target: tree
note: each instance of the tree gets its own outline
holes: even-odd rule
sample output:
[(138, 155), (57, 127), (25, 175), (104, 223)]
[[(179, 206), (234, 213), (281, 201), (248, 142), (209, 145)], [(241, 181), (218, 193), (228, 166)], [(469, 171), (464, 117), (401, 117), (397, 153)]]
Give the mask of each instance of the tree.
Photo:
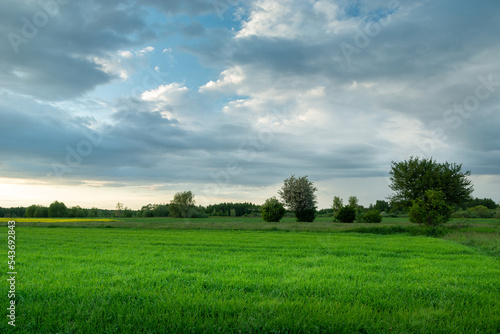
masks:
[(279, 222), (283, 217), (286, 211), (282, 203), (275, 197), (270, 197), (272, 198), (267, 199), (263, 205), (261, 207), (262, 217), (265, 221), (270, 222)]
[(491, 198), (478, 199), (480, 198), (476, 198), (466, 203), (465, 207), (467, 208), (471, 208), (480, 205), (487, 207), (489, 209), (494, 209), (498, 206), (497, 205)]
[(350, 206), (345, 206), (338, 211), (335, 217), (337, 220), (343, 223), (353, 223), (356, 218), (356, 210), (354, 207)]
[(338, 212), (343, 206), (343, 201), (340, 197), (336, 196), (334, 196), (332, 207), (332, 210), (333, 208), (334, 212)]
[(439, 190), (428, 190), (424, 192), (424, 197), (413, 200), (413, 205), (410, 207), (409, 212), (410, 222), (428, 226), (436, 226), (446, 222), (450, 219), (453, 208), (446, 203), (444, 192)]
[(478, 205), (468, 209), (468, 210), (481, 218), (491, 218), (495, 215), (495, 211), (493, 210), (491, 210), (487, 207), (483, 205)]
[(34, 212), (34, 216), (32, 217), (39, 218), (48, 218), (48, 207), (38, 206), (37, 206)]
[(153, 207), (153, 215), (156, 217), (168, 217), (169, 213), (168, 205), (166, 204), (155, 204)]
[(290, 177), (284, 180), (284, 184), (281, 190), (278, 192), (283, 201), (290, 211), (294, 212), (298, 222), (311, 222), (315, 219), (316, 205), (316, 197), (314, 193), (317, 189), (310, 180), (309, 182), (307, 175), (296, 179), (295, 175), (291, 175)]
[(388, 202), (383, 200), (377, 200), (373, 208), (374, 209), (380, 211), (378, 212), (382, 212), (389, 213), (390, 211), (390, 207)]
[(71, 207), (68, 212), (68, 216), (72, 218), (83, 218), (87, 216), (87, 215), (86, 211), (79, 206), (78, 205), (76, 206)]
[(357, 197), (355, 196), (350, 196), (348, 200), (348, 205), (356, 209), (358, 207), (358, 203), (359, 201)]
[(171, 200), (169, 207), (171, 215), (178, 218), (190, 218), (193, 213), (193, 209), (195, 208), (195, 203), (194, 196), (191, 191), (186, 191), (184, 192), (180, 192), (175, 194), (173, 200)]
[(89, 218), (93, 218), (98, 217), (99, 213), (99, 209), (95, 207), (91, 208), (88, 212), (88, 216)]
[(68, 214), (68, 210), (66, 206), (63, 202), (54, 201), (49, 207), (48, 210), (48, 216), (52, 218), (65, 217), (67, 217)]
[(116, 206), (115, 215), (115, 217), (121, 217), (122, 215), (122, 214), (124, 207), (123, 203), (118, 202)]
[(462, 165), (446, 163), (438, 163), (431, 158), (430, 159), (410, 157), (409, 161), (405, 161), (397, 163), (392, 161), (390, 175), (391, 183), (390, 188), (396, 192), (391, 198), (393, 203), (400, 203), (405, 208), (409, 208), (416, 199), (425, 200), (425, 191), (430, 190), (442, 191), (444, 196), (444, 201), (449, 204), (456, 205), (461, 205), (470, 200), (470, 196), (473, 191), (472, 181), (468, 177), (471, 171), (462, 172)]
[(27, 218), (32, 218), (36, 216), (34, 215), (36, 210), (38, 206), (39, 205), (33, 205), (29, 206), (26, 210), (26, 212), (25, 214)]

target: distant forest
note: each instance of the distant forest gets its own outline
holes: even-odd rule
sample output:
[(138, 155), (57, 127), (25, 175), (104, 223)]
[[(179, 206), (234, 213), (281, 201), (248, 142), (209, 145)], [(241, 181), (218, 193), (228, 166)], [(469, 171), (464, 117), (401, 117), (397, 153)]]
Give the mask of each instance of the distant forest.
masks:
[[(9, 218), (50, 218), (54, 217), (73, 218), (113, 218), (152, 217), (167, 217), (172, 216), (169, 208), (170, 204), (149, 204), (144, 206), (139, 210), (133, 210), (118, 203), (115, 209), (83, 208), (79, 206), (75, 206), (68, 208), (61, 202), (56, 201), (48, 207), (41, 205), (32, 205), (28, 207), (12, 207), (8, 208), (0, 207), (0, 217)], [(260, 205), (246, 202), (240, 203), (227, 202), (209, 205), (205, 207), (201, 206), (195, 206), (195, 213), (191, 218), (201, 218), (211, 216), (253, 217), (260, 216)], [(492, 214), (492, 210), (498, 207), (493, 199), (487, 198), (482, 199), (476, 198), (466, 203), (462, 208), (456, 208), (457, 212), (462, 215), (468, 215), (472, 218), (480, 217)], [(368, 208), (358, 205), (360, 210), (368, 209), (369, 210), (375, 209), (386, 214), (396, 216), (404, 213), (396, 206), (392, 207), (389, 202), (382, 200), (377, 200), (375, 204), (370, 204)], [(318, 216), (329, 216), (333, 214), (333, 208), (318, 210)], [(482, 206), (482, 213), (480, 210)]]

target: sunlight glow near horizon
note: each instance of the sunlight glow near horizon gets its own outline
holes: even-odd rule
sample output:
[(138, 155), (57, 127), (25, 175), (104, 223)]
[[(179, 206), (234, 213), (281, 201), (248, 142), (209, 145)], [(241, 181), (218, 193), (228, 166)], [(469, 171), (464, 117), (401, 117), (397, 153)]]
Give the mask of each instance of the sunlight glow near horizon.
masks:
[[(0, 178), (0, 207), (26, 207), (33, 204), (48, 206), (55, 201), (62, 201), (69, 207), (78, 205), (84, 208), (97, 207), (101, 209), (114, 209), (119, 202), (132, 209), (137, 210), (148, 204), (169, 203), (175, 192), (196, 189), (185, 184), (186, 189), (179, 189), (175, 191), (155, 190), (150, 187), (133, 186), (119, 187), (95, 187), (87, 185), (73, 186), (57, 186), (41, 183), (34, 180), (12, 179)], [(384, 177), (377, 178), (364, 178), (362, 181), (350, 178), (340, 178), (335, 180), (315, 182), (318, 192), (318, 209), (330, 208), (334, 196), (340, 196), (346, 203), (349, 196), (357, 196), (361, 205), (366, 207), (370, 204), (375, 204), (375, 200), (387, 200), (387, 196), (391, 194), (388, 184), (388, 179)], [(204, 206), (224, 202), (251, 202), (258, 205), (263, 203), (265, 199), (274, 196), (279, 197), (277, 192), (282, 185), (278, 184), (252, 191), (239, 191), (231, 187), (222, 188), (223, 196), (217, 196), (205, 197), (202, 190), (193, 190), (197, 204)], [(491, 198), (498, 203), (500, 200), (498, 190), (500, 186), (500, 177), (495, 175), (471, 176), (475, 187), (481, 188), (481, 192), (474, 191), (473, 197), (486, 198)]]

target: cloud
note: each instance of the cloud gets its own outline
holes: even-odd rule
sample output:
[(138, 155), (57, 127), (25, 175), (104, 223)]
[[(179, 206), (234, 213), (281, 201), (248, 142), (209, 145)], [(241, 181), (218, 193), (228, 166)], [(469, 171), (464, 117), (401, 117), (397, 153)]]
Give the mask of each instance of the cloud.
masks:
[[(345, 183), (331, 181), (340, 178), (378, 180), (386, 176), (392, 162), (416, 155), (462, 163), (475, 174), (498, 175), (500, 78), (498, 20), (500, 10), (496, 2), (438, 1), (347, 1), (257, 0), (238, 5), (238, 22), (230, 21), (229, 15), (219, 19), (212, 1), (164, 1), (148, 0), (137, 4), (118, 1), (62, 4), (57, 14), (15, 53), (9, 43), (0, 45), (0, 127), (2, 162), (0, 169), (4, 177), (33, 177), (57, 183), (61, 181), (49, 177), (54, 162), (65, 165), (69, 147), (76, 152), (87, 131), (103, 138), (80, 163), (64, 176), (66, 182), (82, 182), (99, 188), (133, 184), (158, 189), (173, 189), (176, 185), (212, 189), (212, 195), (220, 197), (271, 188), (291, 174), (307, 175), (321, 183), (345, 187)], [(31, 19), (39, 9), (28, 2), (9, 1), (0, 4), (1, 34), (21, 33), (23, 16)], [(165, 81), (145, 86), (139, 72), (147, 66), (158, 69), (167, 66), (171, 72)], [(176, 54), (175, 63), (167, 59), (174, 49)], [(135, 97), (129, 94), (128, 84), (134, 85)], [(227, 172), (236, 164), (239, 173)], [(362, 180), (354, 189), (363, 189)]]
[(237, 87), (245, 78), (242, 68), (238, 66), (225, 70), (220, 74), (220, 78), (216, 82), (210, 81), (199, 89), (201, 92), (214, 91), (224, 91), (229, 94), (228, 87)]
[(120, 49), (133, 48), (151, 39), (156, 34), (145, 24), (146, 12), (139, 8), (132, 10), (126, 5), (121, 5), (117, 2), (111, 2), (104, 6), (98, 2), (90, 1), (83, 4), (76, 2), (58, 5), (54, 1), (51, 7), (44, 6), (45, 2), (18, 1), (6, 0), (0, 6), (0, 12), (4, 13), (1, 18), (0, 35), (8, 37), (7, 42), (0, 44), (0, 62), (2, 69), (0, 73), (0, 88), (11, 92), (33, 96), (45, 100), (61, 100), (80, 96), (98, 86), (108, 83), (116, 77), (126, 75), (121, 71), (113, 71), (108, 56)]

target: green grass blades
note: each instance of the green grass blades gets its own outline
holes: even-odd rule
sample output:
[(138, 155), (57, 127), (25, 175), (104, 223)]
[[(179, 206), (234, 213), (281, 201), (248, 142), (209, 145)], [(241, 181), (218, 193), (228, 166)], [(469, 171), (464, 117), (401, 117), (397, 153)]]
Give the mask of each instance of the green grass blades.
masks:
[[(76, 229), (17, 227), (17, 308), (16, 329), (12, 330), (5, 319), (0, 324), (0, 333), (262, 333), (498, 333), (500, 326), (500, 263), (498, 258), (487, 256), (475, 249), (446, 240), (402, 235), (251, 231), (100, 229), (83, 228)], [(7, 292), (6, 280), (1, 279)], [(4, 264), (2, 274), (7, 272)]]

